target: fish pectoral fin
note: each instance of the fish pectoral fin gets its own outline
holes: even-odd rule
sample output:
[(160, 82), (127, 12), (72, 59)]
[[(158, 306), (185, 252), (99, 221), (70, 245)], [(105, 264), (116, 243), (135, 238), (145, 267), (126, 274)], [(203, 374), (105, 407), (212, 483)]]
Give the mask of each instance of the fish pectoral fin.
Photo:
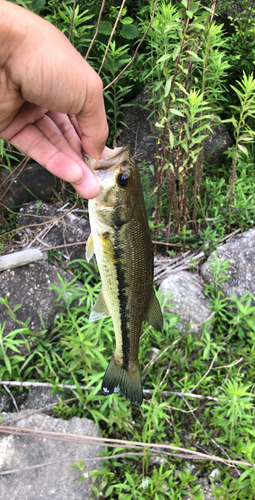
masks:
[(93, 307), (91, 313), (89, 317), (89, 321), (92, 322), (96, 321), (100, 319), (109, 317), (110, 316), (109, 311), (105, 302), (105, 301), (102, 289), (101, 290)]
[(148, 310), (146, 318), (146, 321), (157, 330), (161, 332), (162, 332), (163, 326), (163, 317), (159, 302), (155, 294), (154, 290), (152, 290), (152, 292)]
[(102, 390), (105, 395), (107, 395), (120, 392), (124, 397), (132, 403), (136, 405), (141, 406), (143, 399), (143, 395), (141, 378), (139, 365), (137, 360), (137, 366), (131, 370), (127, 370), (123, 368), (115, 362), (114, 356), (113, 355), (104, 376), (102, 384)]
[(91, 260), (94, 254), (94, 243), (92, 235), (92, 233), (91, 232), (87, 241), (86, 248), (86, 260), (89, 261)]

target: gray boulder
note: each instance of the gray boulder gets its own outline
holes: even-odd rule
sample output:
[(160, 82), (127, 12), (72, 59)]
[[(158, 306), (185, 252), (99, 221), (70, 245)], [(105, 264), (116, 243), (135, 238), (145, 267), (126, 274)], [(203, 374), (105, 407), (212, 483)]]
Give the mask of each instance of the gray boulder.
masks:
[(132, 155), (142, 160), (145, 159), (150, 164), (155, 164), (156, 146), (156, 140), (152, 137), (153, 133), (153, 118), (149, 119), (149, 115), (151, 114), (153, 108), (150, 109), (147, 107), (150, 97), (144, 88), (130, 103), (132, 105), (125, 108), (123, 121), (126, 126), (123, 127), (118, 144), (118, 146), (124, 146), (129, 145), (131, 154)]
[[(66, 440), (62, 441), (23, 435), (5, 435), (0, 436), (0, 471), (15, 470), (12, 474), (0, 476), (0, 498), (6, 500), (44, 500), (48, 499), (57, 500), (88, 500), (92, 492), (87, 476), (80, 482), (81, 471), (70, 467), (77, 461), (84, 460), (85, 475), (98, 466), (100, 462), (95, 460), (104, 448), (98, 446), (81, 444)], [(95, 423), (85, 418), (79, 418), (75, 417), (67, 421), (40, 414), (28, 415), (24, 411), (23, 418), (13, 424), (21, 428), (39, 429), (46, 431), (78, 434), (84, 436), (99, 437), (99, 431)], [(9, 419), (18, 414), (8, 414)], [(32, 466), (40, 466), (35, 468)]]
[(162, 281), (158, 291), (162, 292), (164, 297), (169, 294), (167, 309), (171, 313), (180, 315), (180, 321), (177, 328), (186, 329), (188, 324), (194, 330), (203, 330), (203, 326), (210, 316), (212, 311), (209, 298), (204, 295), (204, 289), (198, 276), (185, 271), (179, 271)]
[[(57, 297), (57, 292), (49, 289), (50, 284), (59, 285), (58, 272), (65, 281), (69, 281), (73, 278), (68, 273), (61, 268), (57, 269), (46, 261), (42, 260), (37, 262), (22, 266), (14, 269), (10, 269), (0, 273), (0, 297), (5, 298), (7, 295), (10, 308), (13, 310), (17, 304), (23, 304), (15, 313), (18, 320), (24, 322), (30, 317), (29, 326), (32, 332), (37, 332), (43, 330), (39, 315), (43, 318), (46, 331), (53, 327), (55, 315), (60, 312), (60, 308), (56, 306), (54, 302)], [(6, 307), (0, 303), (0, 323), (5, 323), (4, 335), (18, 328), (18, 323), (11, 318), (7, 311)]]
[[(220, 287), (226, 297), (232, 297), (234, 293), (239, 299), (247, 292), (252, 293), (255, 297), (255, 227), (230, 239), (227, 243), (219, 245), (216, 250), (217, 260), (221, 263), (229, 260), (229, 267), (227, 271), (229, 278), (220, 285)], [(206, 262), (200, 268), (200, 273), (205, 283), (211, 285), (215, 285), (212, 269), (209, 263), (215, 262), (215, 255), (213, 252)]]
[(4, 182), (3, 189), (4, 193), (8, 187), (9, 188), (3, 199), (4, 204), (9, 207), (12, 206), (21, 205), (25, 202), (28, 202), (35, 199), (35, 197), (40, 200), (46, 200), (50, 199), (56, 186), (56, 180), (54, 176), (41, 165), (31, 159), (26, 165), (16, 180), (14, 180), (18, 172), (17, 171), (6, 180), (10, 173), (8, 169), (4, 168), (1, 168), (2, 182)]
[(214, 128), (213, 127), (213, 132), (209, 135), (205, 141), (204, 150), (204, 158), (205, 162), (209, 165), (213, 165), (218, 167), (226, 160), (226, 156), (224, 154), (231, 146), (232, 141), (230, 135), (227, 130), (225, 124), (221, 124)]

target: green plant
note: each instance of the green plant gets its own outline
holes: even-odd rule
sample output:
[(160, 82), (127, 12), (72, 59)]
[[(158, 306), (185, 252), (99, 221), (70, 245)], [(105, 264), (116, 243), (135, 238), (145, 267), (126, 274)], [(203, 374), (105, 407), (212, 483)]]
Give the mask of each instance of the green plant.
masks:
[(241, 81), (237, 82), (240, 88), (230, 85), (237, 95), (240, 101), (240, 107), (230, 105), (239, 115), (239, 119), (236, 119), (233, 115), (231, 119), (225, 120), (225, 122), (232, 122), (234, 129), (235, 144), (229, 154), (232, 159), (231, 169), (230, 186), (231, 187), (229, 195), (229, 209), (231, 212), (235, 187), (237, 163), (240, 154), (244, 154), (248, 157), (248, 151), (245, 145), (246, 144), (254, 141), (255, 134), (247, 122), (248, 118), (255, 118), (255, 80), (252, 73), (248, 76), (244, 73)]
[[(168, 218), (168, 239), (171, 224), (174, 230), (179, 229), (185, 224), (186, 228), (192, 219), (193, 229), (197, 229), (197, 202), (200, 191), (203, 167), (203, 149), (204, 141), (210, 132), (213, 123), (218, 120), (216, 115), (220, 110), (220, 100), (223, 99), (222, 91), (228, 65), (224, 57), (224, 41), (222, 35), (222, 27), (216, 25), (213, 21), (213, 11), (204, 7), (198, 2), (185, 0), (178, 6), (162, 2), (152, 25), (150, 45), (151, 49), (151, 68), (145, 69), (145, 77), (154, 80), (153, 89), (153, 96), (151, 100), (155, 108), (156, 124), (161, 141), (160, 154), (158, 154), (157, 180), (160, 187), (156, 211), (156, 221), (161, 217)], [(161, 204), (163, 196), (167, 196), (167, 213), (162, 212)], [(167, 181), (167, 188), (164, 183), (164, 177)]]

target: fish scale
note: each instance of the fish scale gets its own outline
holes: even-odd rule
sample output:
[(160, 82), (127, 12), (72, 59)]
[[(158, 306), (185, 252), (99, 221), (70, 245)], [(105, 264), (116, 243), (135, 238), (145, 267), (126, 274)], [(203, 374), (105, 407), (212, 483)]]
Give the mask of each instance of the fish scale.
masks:
[(100, 183), (100, 192), (97, 198), (89, 201), (89, 211), (91, 230), (91, 235), (88, 241), (86, 252), (88, 261), (95, 252), (102, 281), (102, 288), (90, 316), (91, 321), (108, 316), (112, 317), (116, 340), (116, 348), (105, 374), (102, 385), (102, 389), (105, 394), (120, 392), (134, 404), (141, 405), (143, 398), (141, 378), (138, 357), (138, 350), (142, 324), (145, 320), (161, 332), (163, 325), (163, 319), (161, 310), (153, 288), (153, 250), (145, 208), (139, 172), (138, 168), (129, 154), (129, 147), (113, 150), (107, 149), (107, 156), (102, 160), (93, 160), (85, 154), (85, 161), (94, 171)]

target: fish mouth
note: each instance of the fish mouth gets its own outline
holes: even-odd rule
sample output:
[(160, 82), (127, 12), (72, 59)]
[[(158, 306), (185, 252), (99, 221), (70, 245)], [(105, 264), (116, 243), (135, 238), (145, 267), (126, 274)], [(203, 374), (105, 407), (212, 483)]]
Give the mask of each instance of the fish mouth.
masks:
[(111, 206), (113, 205), (108, 205), (101, 203), (97, 200), (94, 201), (95, 206), (98, 211), (102, 211), (103, 210), (109, 212), (120, 208), (124, 206), (124, 204), (117, 205)]
[(103, 152), (104, 157), (98, 160), (91, 158), (87, 153), (83, 152), (83, 156), (86, 164), (92, 171), (100, 170), (104, 170), (108, 168), (113, 166), (114, 164), (118, 164), (124, 160), (128, 155), (129, 157), (130, 150), (129, 146), (122, 147), (111, 149), (106, 146)]

